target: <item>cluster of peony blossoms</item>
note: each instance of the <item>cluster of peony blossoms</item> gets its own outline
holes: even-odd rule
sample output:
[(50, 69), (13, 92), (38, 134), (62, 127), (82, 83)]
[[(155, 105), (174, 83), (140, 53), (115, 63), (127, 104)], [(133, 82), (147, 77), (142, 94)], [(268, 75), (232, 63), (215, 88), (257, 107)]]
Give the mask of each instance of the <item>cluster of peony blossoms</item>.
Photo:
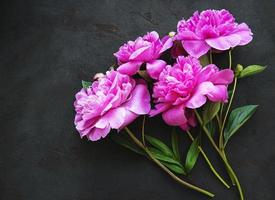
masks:
[[(223, 68), (212, 63), (212, 54), (229, 51), (231, 60), (231, 50), (236, 47), (245, 45), (252, 41), (252, 32), (246, 23), (238, 24), (230, 12), (224, 10), (205, 10), (200, 13), (196, 11), (189, 19), (178, 21), (177, 32), (171, 32), (161, 39), (156, 31), (149, 32), (133, 41), (127, 41), (114, 55), (118, 61), (115, 69), (111, 69), (104, 74), (100, 73), (94, 76), (93, 82), (84, 82), (83, 87), (76, 95), (74, 105), (76, 113), (74, 123), (81, 137), (85, 137), (92, 141), (96, 141), (106, 137), (112, 129), (120, 131), (125, 129), (137, 145), (147, 153), (149, 157), (159, 165), (164, 164), (161, 168), (183, 174), (187, 174), (184, 170), (191, 166), (186, 162), (187, 166), (167, 161), (161, 157), (153, 156), (153, 152), (150, 153), (145, 143), (137, 142), (137, 139), (127, 127), (141, 115), (149, 115), (150, 119), (157, 115), (161, 115), (164, 122), (170, 126), (178, 127), (190, 134), (189, 130), (200, 124), (209, 137), (209, 133), (205, 126), (210, 121), (216, 116), (219, 124), (221, 135), (218, 147), (211, 141), (224, 163), (233, 183), (237, 185), (242, 200), (243, 194), (237, 178), (227, 161), (224, 150), (226, 142), (236, 129), (230, 127), (228, 132), (225, 122), (232, 102), (232, 96), (225, 116), (222, 112), (229, 99), (228, 87), (234, 80), (233, 97), (235, 90), (235, 85), (238, 77), (251, 75), (264, 70), (259, 66), (248, 66), (246, 72), (241, 73), (243, 67), (239, 64), (233, 72), (231, 65)], [(209, 111), (212, 118), (204, 123), (197, 110), (204, 110), (205, 105), (213, 107)], [(179, 179), (175, 178), (181, 184), (210, 196), (214, 195), (197, 187), (192, 187)], [(209, 165), (212, 171), (225, 186), (229, 186), (217, 173), (213, 167)], [(159, 140), (150, 141), (154, 147), (158, 147)], [(202, 63), (202, 57), (207, 57), (208, 63)], [(183, 169), (183, 171), (171, 166), (172, 163)], [(250, 114), (247, 118), (254, 112), (254, 108), (249, 107)], [(227, 130), (229, 137), (224, 135)], [(243, 124), (241, 120), (239, 127)]]
[[(84, 136), (93, 141), (103, 138), (113, 129), (120, 130), (131, 122), (140, 115), (150, 114), (152, 116), (162, 113), (163, 120), (169, 125), (174, 126), (179, 126), (184, 130), (196, 124), (192, 110), (201, 107), (206, 103), (207, 99), (214, 102), (227, 102), (228, 97), (227, 86), (232, 82), (234, 75), (233, 71), (229, 69), (221, 70), (213, 64), (202, 67), (198, 58), (206, 54), (209, 50), (218, 51), (228, 50), (238, 45), (244, 45), (248, 43), (252, 40), (252, 32), (245, 23), (237, 24), (231, 14), (225, 10), (207, 10), (200, 13), (196, 12), (190, 19), (178, 21), (177, 34), (173, 37), (166, 36), (160, 39), (159, 34), (154, 31), (148, 33), (142, 37), (138, 37), (135, 41), (129, 41), (119, 48), (119, 51), (114, 54), (119, 65), (116, 71), (112, 70), (107, 72), (105, 76), (99, 77), (88, 89), (82, 89), (76, 96), (75, 106), (76, 114), (75, 121), (76, 127), (82, 137)], [(150, 95), (145, 83), (137, 84), (140, 80), (135, 80), (132, 76), (138, 73), (142, 65), (145, 65), (147, 74), (155, 80), (152, 97), (156, 107), (151, 110), (150, 101)], [(162, 53), (170, 49), (177, 41), (181, 41), (183, 49), (190, 55), (186, 56), (180, 55), (176, 58), (176, 62), (172, 66), (167, 64), (161, 57)]]

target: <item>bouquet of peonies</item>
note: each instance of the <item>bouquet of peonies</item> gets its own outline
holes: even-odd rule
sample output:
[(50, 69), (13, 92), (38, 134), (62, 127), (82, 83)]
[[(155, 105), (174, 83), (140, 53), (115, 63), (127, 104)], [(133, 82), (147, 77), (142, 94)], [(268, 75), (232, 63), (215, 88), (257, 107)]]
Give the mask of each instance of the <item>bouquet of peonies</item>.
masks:
[[(258, 65), (251, 65), (244, 68), (242, 65), (232, 66), (232, 60), (231, 53), (234, 47), (248, 44), (252, 39), (252, 32), (246, 23), (238, 24), (230, 13), (224, 10), (206, 10), (200, 13), (196, 11), (190, 19), (178, 21), (177, 32), (172, 32), (160, 39), (158, 33), (154, 31), (148, 33), (142, 37), (138, 37), (135, 41), (127, 41), (114, 55), (117, 59), (117, 65), (104, 74), (100, 73), (95, 75), (93, 82), (82, 81), (83, 88), (76, 95), (76, 99), (74, 103), (76, 114), (74, 123), (81, 137), (86, 137), (93, 142), (106, 137), (113, 128), (123, 133), (113, 139), (118, 143), (135, 152), (144, 155), (157, 165), (177, 182), (185, 186), (213, 198), (213, 193), (187, 182), (184, 178), (193, 168), (199, 155), (204, 158), (211, 171), (225, 187), (230, 188), (229, 184), (219, 174), (208, 158), (201, 144), (201, 137), (207, 137), (224, 165), (232, 184), (237, 186), (241, 200), (245, 198), (239, 181), (227, 158), (225, 148), (229, 140), (236, 132), (255, 112), (257, 105), (247, 105), (233, 109), (231, 107), (238, 80), (263, 71), (265, 67)], [(171, 133), (171, 145), (167, 145), (162, 140), (145, 134), (145, 120), (147, 115), (151, 118), (161, 113), (163, 121), (170, 126), (177, 127), (186, 133), (191, 142), (190, 148), (186, 154), (184, 162), (179, 152), (179, 138), (174, 129)], [(218, 53), (228, 51), (229, 62), (226, 68), (214, 65), (212, 57), (214, 53)], [(134, 133), (126, 126), (136, 120), (141, 115), (143, 115), (143, 123), (139, 134)]]

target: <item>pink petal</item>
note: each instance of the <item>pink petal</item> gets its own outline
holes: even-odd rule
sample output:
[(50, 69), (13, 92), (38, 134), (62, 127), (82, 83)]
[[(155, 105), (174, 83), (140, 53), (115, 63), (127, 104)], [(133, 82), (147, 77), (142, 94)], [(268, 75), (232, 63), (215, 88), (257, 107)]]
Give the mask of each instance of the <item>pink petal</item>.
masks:
[(96, 141), (107, 136), (110, 131), (110, 127), (108, 126), (102, 129), (98, 128), (94, 128), (88, 136), (87, 134), (88, 139), (92, 141)]
[(161, 40), (163, 45), (159, 53), (161, 53), (172, 47), (173, 43), (172, 37), (171, 39), (169, 36), (166, 36), (161, 39), (163, 40)]
[(213, 38), (207, 39), (205, 40), (208, 45), (215, 49), (222, 50), (227, 50), (236, 46), (240, 44), (241, 40), (241, 37), (237, 34), (232, 34), (232, 35), (217, 37), (218, 38)]
[(208, 65), (203, 68), (202, 69), (198, 78), (198, 83), (204, 82), (208, 80), (209, 80), (210, 77), (218, 71), (218, 67), (217, 66), (213, 64), (210, 64)]
[(222, 70), (213, 74), (210, 78), (209, 81), (210, 81), (214, 84), (221, 85), (226, 85), (230, 84), (233, 80), (234, 76), (234, 72), (232, 70), (228, 69), (223, 69), (225, 70)]
[(155, 109), (151, 110), (149, 114), (150, 116), (151, 117), (152, 117), (167, 110), (170, 106), (169, 104), (160, 103), (156, 105), (155, 104)]
[(208, 99), (214, 102), (227, 102), (228, 96), (227, 87), (223, 85), (215, 85), (213, 89), (207, 94)]
[(194, 108), (198, 108), (205, 104), (207, 99), (206, 99), (205, 95), (214, 90), (214, 85), (210, 82), (202, 82), (197, 88), (195, 92), (191, 98), (190, 98), (186, 104), (186, 107), (194, 109)]
[(148, 51), (149, 51), (151, 47), (149, 44), (148, 46), (142, 47), (138, 49), (134, 52), (131, 55), (129, 59), (132, 60), (140, 61), (141, 60), (146, 60), (146, 59), (148, 56)]
[(183, 125), (187, 123), (187, 120), (185, 116), (185, 113), (183, 105), (179, 105), (179, 106), (172, 107), (172, 108), (164, 112), (162, 115), (163, 120), (169, 125), (176, 126), (178, 126)]
[(237, 34), (241, 37), (241, 41), (240, 41), (239, 45), (245, 45), (252, 41), (253, 37), (252, 36), (253, 34), (250, 29), (247, 25), (248, 24), (242, 23), (238, 25), (238, 31), (235, 33)]
[(125, 74), (130, 75), (130, 76), (135, 74), (137, 73), (139, 69), (142, 64), (142, 62), (132, 61), (125, 63), (121, 65), (117, 68), (117, 71), (123, 74)]
[(121, 107), (117, 107), (119, 108), (115, 108), (108, 111), (105, 115), (101, 117), (95, 125), (96, 128), (100, 128), (102, 129), (108, 126), (109, 126), (113, 129), (119, 129), (124, 122), (126, 113), (125, 108)]
[(198, 58), (205, 54), (209, 51), (211, 47), (204, 41), (200, 40), (194, 40), (190, 41), (186, 41), (182, 42), (182, 44), (184, 48), (187, 52), (189, 54), (194, 57)]
[(143, 37), (143, 38), (150, 41), (151, 42), (155, 41), (159, 39), (159, 35), (156, 31), (152, 31), (148, 33)]
[(137, 84), (133, 91), (132, 90), (132, 95), (128, 101), (122, 105), (122, 106), (138, 115), (142, 115), (147, 114), (149, 113), (151, 108), (150, 101), (150, 95), (146, 85), (144, 84)]
[(83, 119), (77, 122), (76, 125), (76, 129), (80, 131), (84, 130), (94, 125), (96, 119), (94, 118), (86, 120)]
[(158, 79), (160, 74), (166, 65), (166, 62), (162, 60), (157, 60), (150, 62), (146, 64), (147, 73), (148, 73), (150, 77), (154, 79)]
[(196, 40), (200, 40), (200, 39), (194, 32), (186, 30), (187, 31), (182, 31), (178, 33), (175, 37), (176, 37), (176, 40), (186, 40), (184, 41), (188, 40), (192, 40), (192, 41)]
[(138, 116), (138, 115), (128, 110), (126, 110), (123, 124), (122, 124), (118, 130), (119, 131), (125, 127), (133, 122)]

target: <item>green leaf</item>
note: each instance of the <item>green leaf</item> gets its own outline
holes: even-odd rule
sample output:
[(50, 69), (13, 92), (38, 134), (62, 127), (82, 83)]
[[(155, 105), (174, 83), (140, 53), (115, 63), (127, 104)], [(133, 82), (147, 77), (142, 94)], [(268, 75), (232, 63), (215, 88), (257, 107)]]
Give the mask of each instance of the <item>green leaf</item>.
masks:
[(200, 63), (203, 67), (210, 64), (209, 58), (208, 54), (206, 54), (202, 56), (199, 58)]
[(154, 147), (158, 149), (160, 151), (165, 155), (168, 156), (173, 157), (174, 154), (173, 153), (171, 149), (165, 144), (160, 140), (154, 137), (147, 135), (145, 135), (145, 139)]
[(256, 107), (257, 109), (258, 105), (245, 105), (247, 106), (240, 107), (233, 110), (230, 115), (228, 119), (228, 121), (225, 128), (224, 133), (225, 145), (226, 145), (228, 141), (235, 132), (251, 117), (256, 110)]
[(207, 103), (203, 108), (202, 115), (203, 123), (206, 124), (214, 118), (218, 112), (220, 108), (220, 103), (207, 102)]
[(186, 173), (182, 165), (181, 166), (165, 162), (161, 161), (161, 163), (167, 167), (169, 169), (174, 172), (179, 174), (186, 175)]
[(148, 150), (152, 153), (153, 157), (154, 157), (159, 160), (162, 161), (164, 161), (170, 163), (176, 164), (180, 166), (181, 166), (181, 163), (176, 160), (173, 158), (163, 154), (163, 152), (162, 152), (157, 149), (153, 147), (148, 147)]
[(255, 65), (251, 65), (249, 66), (248, 66), (241, 71), (239, 75), (239, 78), (241, 78), (249, 76), (262, 72), (266, 67), (266, 66)]
[(176, 134), (176, 129), (174, 128), (171, 134), (171, 138), (172, 148), (175, 158), (180, 161), (179, 145), (179, 141), (177, 132)]
[(82, 87), (86, 89), (87, 88), (90, 86), (91, 86), (91, 82), (83, 81), (82, 79)]
[(211, 120), (210, 122), (205, 125), (207, 129), (208, 129), (210, 134), (212, 134), (209, 136), (213, 137), (216, 131), (216, 124), (214, 120)]
[(126, 138), (119, 136), (112, 136), (112, 140), (118, 144), (128, 149), (132, 150), (132, 151), (141, 155), (146, 155), (143, 151), (128, 140)]
[(199, 145), (199, 141), (198, 136), (192, 143), (189, 149), (186, 157), (185, 168), (188, 174), (191, 171), (195, 164), (199, 155), (199, 151), (200, 152), (198, 147)]

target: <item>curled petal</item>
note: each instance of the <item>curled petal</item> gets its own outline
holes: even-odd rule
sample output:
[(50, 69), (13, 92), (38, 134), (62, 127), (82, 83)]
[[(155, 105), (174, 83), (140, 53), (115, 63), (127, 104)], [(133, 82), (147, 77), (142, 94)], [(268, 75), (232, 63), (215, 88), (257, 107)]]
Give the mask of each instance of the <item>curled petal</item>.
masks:
[(131, 76), (132, 75), (133, 75), (137, 73), (139, 69), (142, 64), (142, 62), (135, 61), (131, 61), (126, 63), (125, 63), (121, 65), (117, 68), (117, 71), (123, 74), (126, 74)]
[(233, 80), (234, 76), (234, 72), (232, 70), (228, 69), (224, 69), (224, 70), (219, 71), (215, 73), (210, 77), (209, 81), (210, 81), (215, 84), (220, 85), (229, 85)]
[(165, 111), (170, 108), (170, 105), (161, 103), (155, 105), (155, 109), (152, 109), (149, 114), (151, 118), (152, 117), (156, 115)]
[(198, 79), (198, 83), (199, 83), (209, 80), (213, 75), (214, 74), (218, 71), (218, 67), (217, 66), (213, 64), (210, 64), (202, 68), (201, 73), (200, 71), (200, 75)]
[(131, 55), (129, 59), (132, 60), (137, 60), (135, 61), (143, 60), (147, 60), (145, 59), (149, 57), (148, 53), (149, 55), (150, 53), (151, 45), (149, 45), (138, 49), (134, 52)]
[(176, 40), (200, 40), (200, 39), (194, 32), (190, 31), (181, 31), (183, 32), (179, 32), (175, 37)]
[(207, 94), (207, 96), (211, 101), (216, 102), (227, 102), (228, 96), (227, 87), (223, 85), (215, 85), (211, 91)]
[(106, 127), (101, 129), (99, 128), (93, 128), (90, 134), (87, 135), (88, 139), (92, 141), (96, 141), (102, 138), (105, 138), (108, 134), (110, 132), (110, 128), (111, 127), (107, 126)]
[(151, 108), (150, 103), (150, 95), (146, 85), (144, 84), (137, 84), (135, 88), (132, 93), (132, 95), (130, 98), (123, 106), (124, 107), (129, 110), (136, 114), (142, 115), (147, 114), (149, 113)]
[(211, 48), (205, 41), (201, 40), (189, 40), (191, 41), (186, 41), (182, 42), (182, 44), (184, 48), (187, 52), (189, 54), (194, 57), (198, 58), (207, 53), (210, 49)]
[(108, 126), (109, 126), (114, 129), (119, 129), (124, 122), (126, 113), (125, 108), (121, 107), (117, 107), (119, 108), (116, 108), (109, 110), (106, 114), (101, 117), (95, 125), (96, 128), (100, 128), (102, 129)]
[(172, 108), (164, 112), (163, 111), (162, 117), (165, 122), (169, 125), (176, 126), (181, 126), (187, 124), (187, 120), (185, 116), (185, 113), (183, 105), (179, 105), (179, 106), (172, 107)]
[(205, 95), (210, 93), (210, 92), (214, 90), (214, 86), (213, 83), (209, 82), (203, 82), (197, 87), (195, 92), (191, 98), (190, 98), (186, 104), (186, 107), (194, 109), (194, 108), (198, 108), (202, 106), (202, 105), (206, 103), (206, 99), (207, 100)]
[(239, 45), (245, 45), (252, 41), (253, 37), (252, 36), (253, 34), (250, 29), (247, 25), (248, 24), (242, 23), (238, 25), (238, 31), (236, 33), (241, 37), (241, 41), (240, 41)]
[(222, 50), (227, 50), (236, 46), (240, 44), (241, 40), (241, 37), (237, 34), (230, 34), (232, 35), (224, 36), (219, 36), (221, 37), (207, 39), (205, 40), (208, 45), (215, 49)]
[(146, 64), (147, 73), (148, 73), (150, 77), (154, 79), (158, 79), (159, 76), (162, 71), (166, 65), (166, 62), (162, 60), (156, 60), (151, 62), (150, 62)]
[(123, 124), (122, 124), (118, 130), (119, 131), (125, 127), (133, 122), (138, 116), (138, 115), (133, 112), (132, 112), (128, 110), (125, 111), (125, 116)]
[(162, 38), (162, 43), (163, 45), (161, 49), (160, 48), (160, 53), (161, 53), (172, 47), (173, 43), (172, 37), (171, 39), (169, 36), (166, 36)]

